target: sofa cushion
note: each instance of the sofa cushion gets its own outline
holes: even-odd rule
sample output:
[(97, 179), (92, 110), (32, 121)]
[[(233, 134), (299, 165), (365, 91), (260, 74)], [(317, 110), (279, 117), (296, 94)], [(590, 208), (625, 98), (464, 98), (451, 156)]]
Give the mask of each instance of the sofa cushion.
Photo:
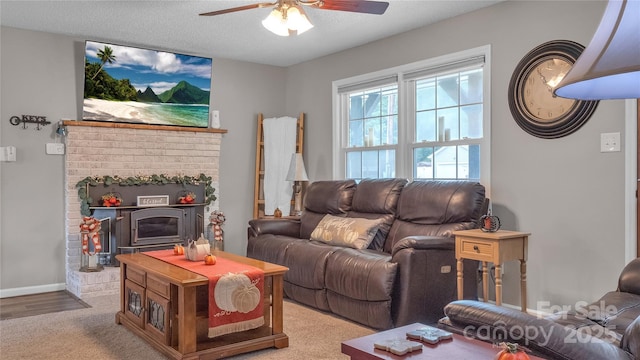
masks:
[(398, 264), (390, 262), (392, 256), (388, 254), (365, 249), (361, 250), (346, 248), (340, 248), (330, 255), (327, 260), (325, 280), (326, 288), (331, 291), (357, 300), (372, 301), (382, 301), (391, 300)]
[(381, 223), (369, 248), (375, 250), (383, 250), (384, 244), (394, 220), (398, 201), (403, 188), (407, 183), (407, 179), (395, 178), (389, 179), (364, 179), (359, 182), (354, 193), (351, 209), (347, 214), (347, 217), (374, 219), (381, 219)]
[(475, 182), (460, 180), (442, 180), (440, 181), (414, 181), (406, 185), (402, 191), (398, 201), (396, 217), (384, 246), (384, 251), (390, 252), (396, 242), (409, 235), (434, 236), (452, 236), (451, 231), (462, 230), (474, 228), (482, 215), (485, 202), (485, 189), (483, 185)]
[(300, 237), (304, 239), (309, 239), (312, 232), (326, 214), (338, 215), (345, 214), (351, 210), (351, 204), (356, 185), (355, 180), (344, 180), (340, 181), (316, 181), (308, 185), (306, 190), (303, 203), (304, 207), (301, 217)]
[(301, 240), (300, 242), (292, 243), (288, 246), (284, 255), (282, 264), (290, 269), (284, 275), (284, 280), (309, 289), (322, 289), (326, 287), (325, 282), (325, 276), (328, 257), (340, 248), (307, 240)]
[(304, 240), (287, 236), (267, 234), (264, 234), (257, 237), (249, 237), (247, 245), (247, 257), (254, 258), (259, 260), (277, 264), (283, 264), (284, 260), (284, 255), (288, 246), (292, 243), (299, 242), (308, 242), (308, 240)]
[(392, 328), (394, 324), (391, 316), (392, 312), (392, 300), (382, 301), (365, 301), (353, 299), (338, 293), (328, 290), (326, 296), (329, 308), (334, 313), (345, 318), (375, 329), (384, 330)]
[(330, 310), (326, 297), (326, 291), (325, 276), (328, 257), (340, 248), (313, 241), (306, 240), (302, 240), (298, 243), (292, 243), (286, 250), (284, 257), (283, 265), (290, 269), (284, 274), (284, 292), (287, 297), (300, 303), (326, 311)]
[(587, 306), (582, 313), (592, 320), (604, 327), (619, 334), (619, 338), (621, 338), (625, 330), (640, 314), (640, 295), (629, 293), (616, 291), (612, 291), (605, 294), (597, 301)]
[(325, 215), (311, 234), (310, 239), (336, 246), (344, 246), (359, 249), (367, 248), (378, 231), (379, 225), (382, 220), (377, 219), (372, 220), (361, 218), (356, 218), (338, 217), (330, 215)]
[(400, 194), (407, 183), (407, 179), (393, 178), (391, 179), (363, 179), (358, 184), (354, 193), (351, 207), (353, 211), (369, 213), (392, 214), (396, 212), (397, 204)]

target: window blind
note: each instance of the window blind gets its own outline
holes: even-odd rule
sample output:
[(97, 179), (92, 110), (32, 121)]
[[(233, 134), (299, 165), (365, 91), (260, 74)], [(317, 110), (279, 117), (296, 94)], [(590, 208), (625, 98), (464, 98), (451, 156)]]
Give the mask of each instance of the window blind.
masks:
[(432, 76), (452, 71), (460, 72), (472, 68), (478, 68), (483, 66), (485, 62), (485, 58), (483, 54), (480, 56), (472, 57), (470, 58), (448, 63), (410, 71), (402, 74), (405, 80), (414, 80), (420, 78)]
[(399, 77), (395, 74), (394, 75), (388, 76), (383, 77), (362, 82), (349, 84), (343, 86), (339, 86), (337, 90), (339, 94), (351, 93), (355, 91), (378, 87), (383, 87), (381, 86), (396, 84)]

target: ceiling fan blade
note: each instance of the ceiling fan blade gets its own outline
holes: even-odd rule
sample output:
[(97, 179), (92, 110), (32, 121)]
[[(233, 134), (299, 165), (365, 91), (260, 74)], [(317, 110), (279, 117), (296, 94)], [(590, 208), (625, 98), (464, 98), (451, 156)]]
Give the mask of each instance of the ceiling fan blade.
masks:
[(274, 3), (259, 3), (231, 8), (215, 11), (198, 14), (201, 16), (211, 16), (224, 14), (234, 12), (259, 8), (275, 6), (278, 2)]
[[(334, 10), (374, 14), (380, 15), (384, 13), (389, 6), (389, 2), (378, 1), (356, 0), (324, 0), (310, 6), (315, 8), (329, 10)], [(304, 0), (299, 2), (304, 4)]]

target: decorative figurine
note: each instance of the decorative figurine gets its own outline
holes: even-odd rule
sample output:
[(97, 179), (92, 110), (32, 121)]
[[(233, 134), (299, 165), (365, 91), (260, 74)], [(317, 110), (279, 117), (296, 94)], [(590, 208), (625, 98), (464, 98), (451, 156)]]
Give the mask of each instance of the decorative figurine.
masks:
[(501, 225), (499, 218), (497, 216), (491, 215), (491, 209), (489, 209), (487, 214), (482, 216), (480, 219), (481, 230), (487, 232), (496, 232), (500, 229)]
[(210, 218), (210, 222), (207, 228), (207, 239), (208, 239), (212, 249), (224, 251), (224, 230), (221, 228), (226, 220), (226, 218), (223, 212), (216, 210), (211, 213)]

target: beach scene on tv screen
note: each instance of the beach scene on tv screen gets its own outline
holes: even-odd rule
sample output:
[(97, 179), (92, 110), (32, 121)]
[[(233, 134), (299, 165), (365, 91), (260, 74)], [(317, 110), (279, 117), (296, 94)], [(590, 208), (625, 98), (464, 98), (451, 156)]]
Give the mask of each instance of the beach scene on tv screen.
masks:
[(209, 126), (209, 112), (212, 60), (207, 58), (97, 42), (87, 41), (85, 47), (85, 75), (83, 113), (83, 120), (90, 120), (146, 124), (203, 127)]

